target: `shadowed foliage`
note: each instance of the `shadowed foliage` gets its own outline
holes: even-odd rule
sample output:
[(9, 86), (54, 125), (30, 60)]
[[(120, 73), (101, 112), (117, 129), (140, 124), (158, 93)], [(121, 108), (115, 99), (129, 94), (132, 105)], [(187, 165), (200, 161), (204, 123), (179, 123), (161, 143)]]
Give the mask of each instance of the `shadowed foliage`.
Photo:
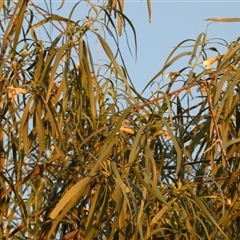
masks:
[[(240, 190), (239, 186), (240, 130), (240, 72), (239, 67), (240, 45), (239, 38), (229, 44), (221, 39), (207, 39), (207, 33), (201, 33), (196, 40), (188, 39), (178, 44), (170, 54), (162, 68), (147, 84), (143, 92), (138, 92), (130, 80), (119, 43), (119, 36), (132, 32), (135, 42), (128, 44), (134, 53), (137, 45), (135, 29), (123, 10), (124, 1), (112, 1), (99, 5), (89, 2), (87, 6), (89, 15), (79, 22), (72, 17), (83, 2), (75, 3), (68, 17), (63, 17), (52, 11), (52, 1), (43, 8), (31, 1), (1, 1), (0, 74), (0, 239), (137, 239), (240, 239)], [(96, 59), (92, 41), (99, 43), (105, 63)], [(177, 61), (185, 62), (186, 67), (169, 72)], [(148, 88), (155, 89), (149, 98), (144, 97)], [(238, 19), (207, 19), (213, 21), (238, 21)], [(148, 0), (148, 11), (151, 16), (151, 4)], [(59, 8), (64, 9), (66, 2), (62, 1)]]

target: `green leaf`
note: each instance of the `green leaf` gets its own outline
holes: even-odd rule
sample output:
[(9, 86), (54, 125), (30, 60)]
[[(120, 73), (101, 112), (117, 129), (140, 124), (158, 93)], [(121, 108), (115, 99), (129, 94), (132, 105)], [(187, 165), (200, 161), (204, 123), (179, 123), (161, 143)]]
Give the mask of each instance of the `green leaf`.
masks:
[(221, 228), (217, 223), (215, 219), (213, 218), (211, 214), (207, 209), (203, 202), (191, 191), (189, 189), (189, 192), (191, 195), (196, 204), (206, 217), (216, 226), (226, 239), (227, 239), (227, 237)]

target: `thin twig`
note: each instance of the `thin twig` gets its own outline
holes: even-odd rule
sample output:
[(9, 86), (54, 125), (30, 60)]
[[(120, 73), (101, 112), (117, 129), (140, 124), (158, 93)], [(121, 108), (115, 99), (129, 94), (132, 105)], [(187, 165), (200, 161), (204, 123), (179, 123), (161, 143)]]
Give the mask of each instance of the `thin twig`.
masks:
[(217, 137), (217, 139), (213, 145), (207, 150), (209, 150), (218, 143), (222, 151), (222, 154), (224, 158), (226, 164), (229, 169), (230, 169), (230, 165), (227, 158), (225, 150), (223, 147), (222, 143), (221, 136), (218, 125), (216, 121), (216, 120), (213, 109), (212, 101), (211, 96), (209, 92), (208, 83), (205, 81), (202, 82), (205, 84), (205, 87), (207, 95), (207, 99), (209, 106), (209, 107), (213, 122)]
[[(199, 82), (195, 82), (189, 85), (185, 86), (184, 86), (181, 88), (171, 92), (165, 95), (170, 96), (175, 95), (181, 93), (181, 92), (189, 89), (197, 85), (199, 85), (203, 82), (201, 81)], [(143, 104), (141, 104), (130, 111), (132, 112), (136, 112), (141, 109), (142, 109), (147, 106), (151, 104), (156, 102), (165, 98), (165, 96), (161, 96), (161, 97), (156, 98), (152, 100), (148, 101)]]

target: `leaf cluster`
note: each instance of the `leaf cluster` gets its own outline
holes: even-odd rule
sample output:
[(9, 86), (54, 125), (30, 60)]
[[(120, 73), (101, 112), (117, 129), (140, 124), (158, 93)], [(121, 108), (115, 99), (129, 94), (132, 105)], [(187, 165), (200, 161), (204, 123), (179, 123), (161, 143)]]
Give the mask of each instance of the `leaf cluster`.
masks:
[[(239, 65), (240, 43), (238, 38), (230, 44), (221, 39), (207, 40), (207, 33), (201, 33), (196, 40), (188, 39), (177, 45), (167, 59), (162, 69), (149, 81), (144, 90), (154, 88), (152, 95), (148, 98), (143, 98), (143, 93), (139, 93), (131, 82), (120, 50), (118, 38), (129, 25), (136, 39), (136, 33), (130, 20), (124, 15), (122, 2), (113, 3), (114, 9), (110, 9), (108, 4), (99, 6), (89, 2), (89, 14), (84, 21), (75, 21), (70, 18), (79, 5), (74, 6), (68, 19), (52, 13), (26, 0), (15, 3), (13, 8), (6, 2), (1, 6), (5, 17), (1, 24), (2, 30), (0, 60), (0, 184), (0, 239), (191, 239), (237, 239), (239, 235), (239, 149), (240, 133), (239, 78), (240, 74)], [(92, 54), (92, 46), (88, 39), (89, 34), (99, 42), (106, 57), (105, 64), (97, 64)], [(181, 58), (188, 59), (187, 66), (177, 71), (170, 71)], [(116, 26), (114, 16), (108, 10), (114, 10), (121, 23)], [(115, 44), (114, 48), (108, 44), (106, 36), (110, 36)], [(48, 41), (42, 39), (39, 29), (46, 34)], [(46, 30), (54, 28), (54, 37)], [(105, 31), (103, 35), (99, 33), (100, 26)], [(224, 53), (218, 50), (218, 46), (225, 49)]]

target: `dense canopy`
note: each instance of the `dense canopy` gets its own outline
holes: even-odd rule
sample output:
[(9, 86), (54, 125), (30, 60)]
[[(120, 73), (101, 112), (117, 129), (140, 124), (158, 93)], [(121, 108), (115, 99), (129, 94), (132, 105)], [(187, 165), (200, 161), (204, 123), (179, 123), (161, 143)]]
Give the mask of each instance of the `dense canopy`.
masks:
[[(240, 43), (238, 38), (230, 44), (221, 39), (209, 40), (206, 33), (201, 33), (196, 40), (185, 40), (178, 44), (170, 54), (164, 65), (146, 85), (144, 92), (151, 86), (156, 86), (155, 91), (148, 97), (137, 91), (129, 75), (118, 43), (121, 35), (133, 34), (135, 41), (128, 44), (131, 52), (136, 51), (137, 39), (131, 16), (124, 16), (124, 1), (88, 2), (89, 15), (80, 21), (75, 21), (72, 16), (82, 3), (76, 3), (68, 17), (59, 15), (57, 10), (52, 11), (52, 1), (46, 2), (45, 9), (32, 1), (6, 1), (1, 1), (0, 71), (0, 239), (193, 239), (238, 239), (240, 235), (240, 190), (239, 186), (240, 130), (240, 74), (239, 65)], [(89, 38), (96, 40), (105, 54), (104, 64), (98, 62)], [(187, 66), (170, 73), (168, 67), (181, 60)], [(166, 86), (161, 84), (161, 78), (168, 79)], [(231, 19), (208, 19), (214, 21), (231, 21)], [(218, 46), (224, 46), (225, 52), (219, 52)], [(151, 14), (151, 4), (148, 0), (149, 18)], [(66, 3), (62, 0), (60, 8), (64, 9)], [(114, 44), (108, 44), (109, 37)]]

